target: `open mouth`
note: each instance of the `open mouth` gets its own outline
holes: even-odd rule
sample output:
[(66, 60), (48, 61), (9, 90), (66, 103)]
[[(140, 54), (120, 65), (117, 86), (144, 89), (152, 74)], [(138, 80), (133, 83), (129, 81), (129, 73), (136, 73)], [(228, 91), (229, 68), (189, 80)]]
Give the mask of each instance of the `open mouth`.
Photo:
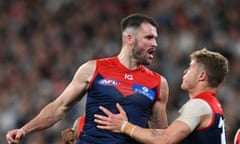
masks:
[(153, 58), (155, 50), (156, 49), (151, 49), (147, 52), (150, 57)]
[(153, 55), (154, 54), (154, 50), (150, 51), (149, 50), (148, 54)]

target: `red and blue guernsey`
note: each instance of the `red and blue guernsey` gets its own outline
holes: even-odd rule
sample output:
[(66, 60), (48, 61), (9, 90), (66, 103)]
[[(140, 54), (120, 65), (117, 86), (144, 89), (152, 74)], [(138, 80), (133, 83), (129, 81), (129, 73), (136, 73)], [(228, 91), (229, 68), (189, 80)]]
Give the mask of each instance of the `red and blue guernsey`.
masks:
[(161, 79), (159, 74), (154, 72), (143, 66), (141, 66), (135, 70), (130, 70), (122, 65), (117, 57), (113, 57), (109, 58), (99, 59), (96, 62), (96, 69), (93, 77), (91, 81), (87, 97), (86, 108), (86, 122), (82, 132), (79, 138), (78, 144), (139, 144), (135, 140), (123, 134), (115, 133), (109, 131), (96, 128), (96, 124), (94, 121), (94, 114), (98, 114), (105, 115), (99, 108), (100, 104), (105, 107), (114, 113), (118, 113), (118, 110), (116, 108), (116, 103), (119, 103), (124, 109), (128, 115), (128, 120), (133, 123), (142, 127), (147, 127), (147, 122), (150, 116), (152, 107), (155, 101), (159, 99), (160, 87), (160, 83)]
[(226, 139), (224, 123), (223, 110), (222, 110), (220, 102), (217, 99), (214, 92), (204, 92), (194, 97), (200, 99), (201, 99), (207, 102), (211, 108), (213, 112), (213, 116), (214, 115), (209, 126), (205, 128), (201, 129), (196, 129), (181, 143), (184, 144), (226, 144)]
[(234, 139), (234, 144), (240, 144), (240, 127), (235, 134)]

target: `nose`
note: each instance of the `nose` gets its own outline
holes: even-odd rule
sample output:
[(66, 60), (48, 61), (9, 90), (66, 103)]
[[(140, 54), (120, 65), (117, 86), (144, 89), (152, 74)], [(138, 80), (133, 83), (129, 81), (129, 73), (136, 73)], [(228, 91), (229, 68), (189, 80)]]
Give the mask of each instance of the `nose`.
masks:
[(153, 47), (157, 47), (158, 45), (157, 40), (155, 39), (153, 39), (152, 44)]

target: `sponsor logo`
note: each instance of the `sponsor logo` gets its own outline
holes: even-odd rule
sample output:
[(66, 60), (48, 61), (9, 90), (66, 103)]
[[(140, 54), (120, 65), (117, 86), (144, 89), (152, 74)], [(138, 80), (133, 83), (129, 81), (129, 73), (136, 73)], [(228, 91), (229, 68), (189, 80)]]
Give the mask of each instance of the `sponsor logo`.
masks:
[(155, 91), (152, 90), (144, 86), (139, 85), (137, 84), (133, 84), (133, 90), (134, 92), (142, 94), (151, 100), (154, 100), (155, 96)]
[(101, 85), (110, 86), (114, 86), (119, 85), (120, 82), (116, 80), (110, 79), (102, 79), (101, 81), (100, 79), (98, 83)]
[(124, 77), (124, 79), (130, 80), (134, 80), (133, 75), (129, 74), (125, 74)]

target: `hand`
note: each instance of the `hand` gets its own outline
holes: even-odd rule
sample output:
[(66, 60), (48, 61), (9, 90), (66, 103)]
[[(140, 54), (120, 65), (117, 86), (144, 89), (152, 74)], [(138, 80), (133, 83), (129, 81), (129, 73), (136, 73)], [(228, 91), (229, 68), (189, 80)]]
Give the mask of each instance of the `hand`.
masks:
[(62, 131), (62, 138), (64, 142), (64, 144), (74, 144), (75, 140), (76, 142), (76, 138), (75, 131), (72, 129), (65, 129), (67, 130)]
[(104, 107), (102, 106), (99, 107), (99, 109), (103, 111), (107, 116), (104, 116), (97, 114), (94, 115), (95, 119), (94, 120), (98, 125), (97, 124), (97, 128), (108, 130), (110, 130), (110, 131), (119, 133), (121, 132), (121, 128), (122, 124), (126, 121), (128, 121), (128, 119), (124, 110), (120, 105), (120, 104), (117, 103), (116, 106), (119, 112), (119, 114), (114, 114)]
[(20, 143), (21, 139), (25, 136), (25, 133), (23, 129), (16, 129), (9, 131), (6, 135), (6, 137), (8, 144), (16, 144)]

